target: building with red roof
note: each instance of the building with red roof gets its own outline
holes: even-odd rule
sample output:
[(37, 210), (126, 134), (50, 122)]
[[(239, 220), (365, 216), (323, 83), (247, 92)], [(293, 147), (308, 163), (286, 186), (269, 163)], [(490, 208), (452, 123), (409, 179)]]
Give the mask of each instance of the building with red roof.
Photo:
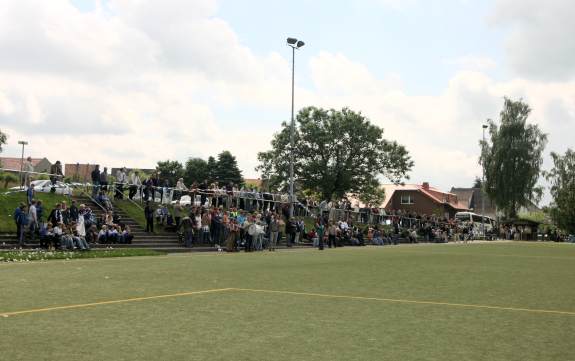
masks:
[(469, 211), (468, 205), (464, 202), (460, 202), (456, 194), (439, 190), (439, 189), (432, 187), (426, 181), (422, 184), (413, 184), (399, 185), (389, 184), (383, 185), (385, 192), (385, 199), (381, 207), (387, 211), (401, 210), (407, 212), (412, 212), (429, 215), (433, 214), (453, 218), (456, 213), (462, 211)]

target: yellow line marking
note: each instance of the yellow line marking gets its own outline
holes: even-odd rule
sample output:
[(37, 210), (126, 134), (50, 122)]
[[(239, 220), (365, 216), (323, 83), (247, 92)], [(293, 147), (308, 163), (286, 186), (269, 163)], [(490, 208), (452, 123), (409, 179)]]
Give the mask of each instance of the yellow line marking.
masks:
[(280, 294), (304, 296), (329, 298), (374, 301), (400, 303), (414, 304), (433, 305), (470, 308), (515, 311), (519, 311), (537, 313), (557, 314), (575, 316), (575, 311), (569, 311), (537, 309), (495, 306), (443, 302), (431, 301), (424, 301), (400, 299), (356, 296), (313, 293), (288, 291), (255, 289), (239, 288), (232, 288), (229, 290), (238, 291), (254, 292), (265, 293)]
[(81, 308), (104, 305), (116, 304), (133, 302), (157, 299), (161, 299), (196, 295), (229, 291), (233, 289), (229, 288), (223, 288), (221, 289), (212, 289), (197, 291), (184, 292), (172, 294), (159, 295), (115, 300), (95, 302), (91, 303), (69, 305), (50, 307), (8, 312), (0, 313), (0, 317), (7, 317), (17, 315), (35, 313), (47, 312), (51, 311)]

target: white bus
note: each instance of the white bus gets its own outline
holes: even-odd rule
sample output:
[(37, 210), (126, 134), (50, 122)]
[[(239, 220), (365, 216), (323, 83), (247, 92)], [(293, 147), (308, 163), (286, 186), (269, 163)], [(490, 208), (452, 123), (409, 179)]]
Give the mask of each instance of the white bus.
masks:
[(483, 224), (485, 228), (485, 235), (489, 235), (495, 233), (493, 232), (495, 225), (495, 220), (490, 217), (486, 216), (482, 216), (478, 214), (471, 212), (457, 212), (455, 215), (455, 219), (461, 222), (470, 223), (474, 226), (472, 232), (475, 238), (485, 238), (481, 228)]

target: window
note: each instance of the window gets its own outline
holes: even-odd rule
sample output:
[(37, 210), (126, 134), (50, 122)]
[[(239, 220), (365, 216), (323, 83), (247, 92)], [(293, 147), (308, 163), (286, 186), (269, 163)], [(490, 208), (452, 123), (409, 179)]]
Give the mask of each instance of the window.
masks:
[(400, 200), (401, 204), (414, 204), (414, 200), (412, 196), (413, 195), (407, 194), (402, 194)]

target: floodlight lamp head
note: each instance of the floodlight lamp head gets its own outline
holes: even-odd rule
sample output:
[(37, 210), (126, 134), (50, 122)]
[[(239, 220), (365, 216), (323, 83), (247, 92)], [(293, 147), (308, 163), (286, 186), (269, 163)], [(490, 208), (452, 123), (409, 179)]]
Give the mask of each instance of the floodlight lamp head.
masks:
[(487, 129), (488, 127), (488, 125), (484, 124), (482, 126), (483, 129)]
[(300, 40), (300, 41), (297, 42), (296, 47), (299, 48), (303, 47), (305, 44), (304, 42)]
[(292, 45), (297, 43), (298, 40), (295, 38), (288, 37), (287, 40), (288, 45)]

